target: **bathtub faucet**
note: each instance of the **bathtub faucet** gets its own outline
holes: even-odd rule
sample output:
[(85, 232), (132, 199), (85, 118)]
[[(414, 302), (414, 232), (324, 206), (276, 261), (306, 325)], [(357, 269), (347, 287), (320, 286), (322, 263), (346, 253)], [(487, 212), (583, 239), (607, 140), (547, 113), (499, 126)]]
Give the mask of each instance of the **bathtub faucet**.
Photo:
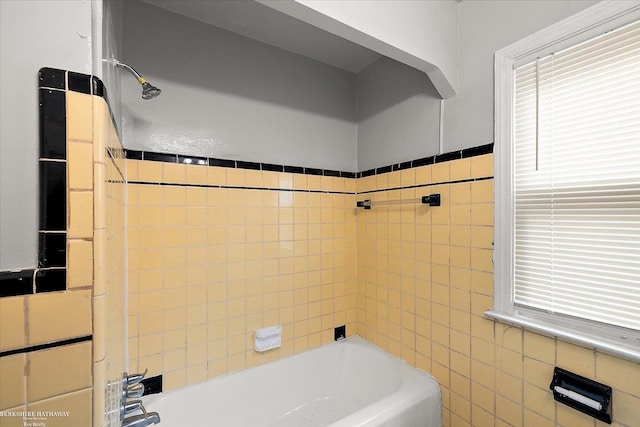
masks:
[[(122, 393), (120, 401), (120, 419), (122, 427), (146, 427), (151, 425), (160, 423), (160, 415), (156, 412), (147, 412), (143, 405), (141, 400), (135, 399), (143, 396), (145, 390), (144, 383), (141, 382), (146, 375), (147, 370), (143, 373), (131, 375), (124, 373), (122, 380)], [(138, 411), (143, 412), (138, 415), (129, 415)]]
[(129, 417), (125, 418), (123, 422), (122, 427), (146, 427), (151, 425), (160, 423), (160, 418), (158, 412), (143, 412), (142, 414)]

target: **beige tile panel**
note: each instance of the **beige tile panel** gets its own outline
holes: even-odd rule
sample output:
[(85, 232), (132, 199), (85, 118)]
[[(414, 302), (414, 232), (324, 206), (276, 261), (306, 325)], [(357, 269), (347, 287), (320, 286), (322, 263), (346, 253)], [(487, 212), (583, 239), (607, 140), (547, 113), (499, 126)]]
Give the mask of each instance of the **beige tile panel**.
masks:
[(25, 347), (26, 342), (25, 337), (26, 332), (25, 325), (25, 297), (18, 296), (16, 297), (8, 297), (0, 298), (0, 351)]
[(459, 180), (468, 179), (470, 176), (471, 159), (468, 158), (464, 159), (454, 160), (449, 162), (450, 174), (450, 180), (454, 181)]
[[(640, 398), (640, 364), (598, 352), (596, 355), (596, 380), (611, 385), (615, 389)], [(638, 413), (640, 416), (640, 408)]]
[(620, 392), (615, 392), (613, 398), (613, 405), (612, 412), (614, 415), (614, 420), (619, 423), (630, 426), (637, 424), (640, 420), (640, 397)]
[(556, 403), (556, 425), (563, 427), (591, 427), (595, 425), (594, 418), (563, 404)]
[(89, 191), (69, 191), (69, 210), (68, 215), (69, 219), (68, 232), (68, 238), (91, 238), (93, 235), (93, 192)]
[(107, 372), (106, 362), (102, 361), (93, 365), (93, 410), (93, 427), (101, 427), (103, 424), (105, 413), (105, 398), (107, 386), (107, 382), (106, 378)]
[(138, 180), (148, 182), (162, 182), (163, 171), (162, 167), (163, 163), (159, 162), (147, 161), (138, 161)]
[(93, 127), (93, 162), (104, 164), (105, 162), (107, 141), (108, 137), (108, 125), (107, 121), (111, 121), (109, 113), (103, 100), (98, 97), (93, 97), (94, 118)]
[[(227, 181), (226, 176), (226, 172), (227, 168), (219, 167), (209, 167), (207, 170), (207, 183), (211, 185), (225, 185)], [(272, 183), (274, 187), (277, 186), (277, 180), (276, 183)], [(277, 175), (273, 176), (277, 179)], [(274, 179), (270, 179), (270, 182)]]
[(66, 93), (67, 115), (67, 138), (70, 140), (84, 141), (91, 142), (93, 137), (93, 103), (91, 95), (68, 91)]
[(90, 387), (92, 382), (92, 363), (91, 352), (92, 346), (91, 341), (28, 353), (29, 366), (27, 394), (28, 402), (34, 402), (56, 396)]
[(0, 410), (2, 410), (25, 404), (26, 402), (26, 379), (25, 375), (26, 361), (26, 354), (17, 354), (15, 355), (0, 357)]
[(438, 163), (432, 166), (432, 182), (437, 183), (442, 183), (450, 181), (450, 162), (441, 162), (443, 163)]
[(107, 221), (109, 200), (108, 195), (108, 169), (104, 164), (98, 163), (94, 163), (94, 174), (93, 208), (94, 207), (92, 227), (96, 229), (105, 229), (107, 226)]
[(595, 374), (595, 350), (582, 347), (562, 341), (558, 340), (556, 348), (556, 365), (570, 371), (586, 377), (593, 378)]
[(90, 335), (92, 331), (90, 290), (66, 291), (68, 292), (38, 294), (27, 297), (28, 303), (29, 334), (28, 341), (29, 345), (35, 345), (60, 340)]
[(68, 153), (67, 155), (69, 187), (71, 189), (91, 190), (93, 186), (93, 149), (92, 144), (75, 142), (68, 142)]
[(93, 249), (93, 271), (92, 273), (94, 278), (93, 287), (93, 296), (104, 295), (106, 289), (107, 265), (107, 250), (106, 246), (107, 242), (107, 230), (95, 230), (94, 234)]
[(68, 249), (67, 285), (69, 289), (80, 287), (93, 286), (93, 244), (90, 240), (70, 239), (67, 241)]
[(131, 159), (126, 159), (126, 171), (125, 173), (127, 181), (137, 181), (138, 179), (138, 163), (142, 161), (140, 161)]
[(529, 331), (524, 331), (524, 354), (528, 357), (550, 364), (555, 364), (555, 347), (556, 341), (552, 338), (537, 334)]
[(535, 412), (535, 413), (548, 419), (555, 419), (555, 406), (553, 394), (548, 389), (548, 387), (544, 389), (540, 388), (525, 382), (524, 385), (524, 399), (528, 408)]
[[(525, 407), (524, 414), (524, 426), (549, 427), (553, 427), (557, 424), (552, 420), (556, 417), (550, 418), (545, 418), (539, 414), (530, 410)], [(555, 409), (553, 405), (551, 405), (552, 409)]]
[(92, 422), (92, 393), (90, 388), (84, 390), (62, 395), (50, 399), (28, 404), (28, 411), (68, 412), (68, 416), (63, 415), (59, 416), (50, 416), (46, 418), (46, 427), (81, 427), (90, 426)]
[(94, 128), (98, 120), (101, 120), (104, 124), (105, 144), (107, 148), (116, 149), (122, 149), (123, 147), (121, 142), (118, 136), (105, 98), (95, 96), (93, 97), (94, 105)]
[(486, 154), (486, 155), (471, 157), (471, 177), (475, 178), (488, 177), (493, 176), (493, 154)]
[(109, 321), (108, 317), (106, 296), (102, 295), (93, 298), (93, 361), (96, 362), (103, 360), (107, 354), (107, 333), (106, 328)]

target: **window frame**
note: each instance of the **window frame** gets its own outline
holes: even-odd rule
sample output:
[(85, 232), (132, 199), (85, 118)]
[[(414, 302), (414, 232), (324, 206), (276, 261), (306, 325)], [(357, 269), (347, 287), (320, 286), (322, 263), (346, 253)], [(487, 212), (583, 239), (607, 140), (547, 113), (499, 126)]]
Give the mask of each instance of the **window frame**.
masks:
[(553, 25), (497, 51), (495, 55), (495, 67), (494, 130), (495, 136), (494, 153), (495, 217), (494, 236), (494, 308), (485, 312), (486, 316), (497, 321), (529, 329), (542, 334), (555, 337), (635, 361), (640, 362), (640, 332), (587, 320), (560, 316), (515, 306), (513, 296), (514, 210), (513, 161), (514, 81), (516, 67), (528, 62), (574, 45), (640, 19), (640, 1), (626, 2), (605, 0)]

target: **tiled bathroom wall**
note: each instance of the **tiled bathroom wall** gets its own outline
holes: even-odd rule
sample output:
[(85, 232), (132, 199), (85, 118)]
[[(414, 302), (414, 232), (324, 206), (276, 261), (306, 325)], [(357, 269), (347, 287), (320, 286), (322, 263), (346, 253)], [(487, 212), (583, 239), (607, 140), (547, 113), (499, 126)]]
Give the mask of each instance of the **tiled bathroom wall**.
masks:
[(126, 192), (124, 173), (125, 167), (124, 153), (110, 114), (109, 107), (102, 98), (93, 97), (93, 112), (94, 160), (93, 165), (94, 187), (94, 253), (93, 266), (94, 282), (93, 303), (94, 335), (93, 373), (94, 399), (93, 426), (119, 426), (120, 400), (122, 389), (122, 376), (126, 369), (126, 314), (125, 310), (126, 292), (125, 284), (126, 272), (125, 230)]
[[(333, 171), (324, 176), (323, 171), (307, 169), (276, 166), (148, 153), (131, 152), (127, 158), (129, 299), (129, 365), (131, 371), (149, 369), (148, 377), (163, 374), (163, 389), (168, 390), (259, 364), (333, 341), (335, 326), (346, 325), (348, 334), (353, 334), (356, 320), (354, 179)], [(277, 324), (283, 325), (282, 348), (261, 354), (253, 350), (254, 329)]]
[[(87, 75), (46, 68), (40, 71), (41, 144), (40, 173), (40, 248), (38, 269), (16, 274), (22, 278), (5, 280), (9, 274), (3, 273), (3, 293), (25, 294), (0, 298), (0, 410), (22, 413), (29, 410), (33, 414), (0, 417), (0, 426), (46, 425), (63, 426), (115, 425), (103, 422), (102, 414), (105, 407), (107, 379), (120, 380), (124, 369), (124, 180), (121, 173), (124, 159), (104, 95), (104, 88), (99, 80)], [(38, 411), (55, 411), (57, 415), (32, 415)]]
[(555, 365), (613, 386), (613, 426), (636, 426), (640, 417), (640, 368), (637, 364), (592, 350), (495, 322), (484, 317), (483, 313), (493, 306), (493, 164), (492, 153), (393, 172), (375, 174), (358, 180), (358, 199), (387, 200), (412, 198), (435, 193), (442, 194), (442, 206), (410, 205), (380, 206), (358, 212), (357, 221), (358, 334), (434, 376), (442, 387), (444, 426), (600, 426), (605, 424), (554, 401), (549, 388)]
[[(596, 426), (601, 423), (554, 401), (548, 389), (554, 366), (560, 366), (614, 387), (614, 426), (632, 426), (640, 408), (638, 366), (632, 362), (494, 322), (482, 314), (493, 305), (493, 156), (489, 145), (363, 172), (348, 178), (288, 172), (266, 170), (267, 165), (149, 153), (131, 152), (127, 160), (129, 268), (129, 352), (131, 370), (150, 368), (150, 375), (163, 375), (165, 391), (255, 365), (332, 341), (334, 327), (346, 323), (348, 335), (357, 333), (417, 367), (433, 374), (442, 386), (445, 426)], [(275, 324), (284, 324), (283, 348), (262, 354), (253, 351), (253, 330)], [(413, 199), (432, 194), (441, 194), (441, 207), (416, 203), (354, 209), (356, 201)]]

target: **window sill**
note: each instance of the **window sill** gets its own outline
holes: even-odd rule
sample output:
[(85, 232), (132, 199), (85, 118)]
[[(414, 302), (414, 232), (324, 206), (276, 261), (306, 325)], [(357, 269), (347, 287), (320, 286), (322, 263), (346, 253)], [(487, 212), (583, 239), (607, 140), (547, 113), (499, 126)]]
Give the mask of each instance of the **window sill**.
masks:
[(534, 316), (525, 316), (521, 314), (510, 315), (490, 310), (485, 312), (485, 316), (493, 320), (515, 326), (547, 336), (555, 338), (599, 351), (635, 362), (640, 363), (640, 339), (636, 336), (630, 336), (626, 340), (620, 339), (613, 339), (587, 332), (582, 328), (565, 324), (561, 325), (550, 325), (550, 321), (544, 321)]

